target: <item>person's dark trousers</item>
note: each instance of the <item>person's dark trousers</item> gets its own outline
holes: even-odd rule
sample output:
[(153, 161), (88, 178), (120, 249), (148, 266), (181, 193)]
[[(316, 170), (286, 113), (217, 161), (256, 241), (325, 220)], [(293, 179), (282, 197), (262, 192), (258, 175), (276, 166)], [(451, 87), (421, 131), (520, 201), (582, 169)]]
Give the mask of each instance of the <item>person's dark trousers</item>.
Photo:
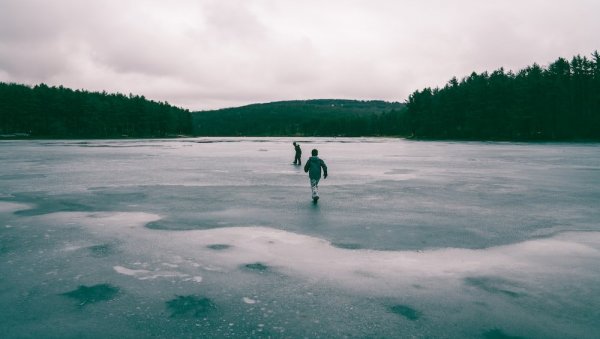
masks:
[(297, 154), (295, 155), (294, 164), (301, 165), (301, 155), (299, 154)]

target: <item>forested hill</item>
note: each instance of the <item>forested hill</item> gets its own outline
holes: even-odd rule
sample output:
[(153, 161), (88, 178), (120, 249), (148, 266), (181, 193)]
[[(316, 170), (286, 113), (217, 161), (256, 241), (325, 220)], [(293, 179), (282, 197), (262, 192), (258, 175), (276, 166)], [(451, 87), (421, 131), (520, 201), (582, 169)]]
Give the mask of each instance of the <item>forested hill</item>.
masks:
[(193, 113), (194, 134), (204, 136), (292, 136), (296, 135), (319, 136), (334, 136), (338, 135), (351, 136), (374, 135), (378, 124), (383, 124), (383, 119), (393, 112), (399, 112), (404, 108), (404, 104), (395, 102), (321, 99), (319, 100), (307, 100), (285, 101), (260, 104), (254, 104), (240, 107), (198, 112)]
[(492, 72), (474, 73), (461, 79), (453, 78), (442, 88), (427, 88), (413, 92), (405, 104), (374, 101), (330, 100), (289, 101), (252, 105), (236, 108), (193, 113), (194, 131), (197, 135), (281, 135), (405, 136), (416, 139), (506, 140), (537, 141), (600, 140), (600, 53), (594, 52), (590, 58), (578, 55), (570, 59), (560, 58), (546, 66), (534, 64), (516, 72), (499, 69)]
[(402, 119), (402, 133), (418, 138), (488, 140), (600, 140), (600, 53), (594, 52), (591, 58), (576, 56), (569, 60), (560, 58), (545, 67), (534, 64), (515, 73), (501, 69), (488, 73), (474, 73), (460, 80), (453, 78), (442, 88), (426, 88), (415, 92), (408, 98), (406, 115)]
[(131, 137), (168, 137), (180, 135), (213, 136), (403, 136), (419, 139), (509, 140), (553, 140), (558, 141), (581, 140), (600, 140), (600, 54), (596, 52), (590, 57), (575, 56), (570, 60), (560, 58), (546, 66), (532, 65), (516, 72), (499, 69), (490, 73), (474, 73), (459, 80), (453, 77), (443, 88), (427, 88), (413, 92), (405, 103), (376, 101), (338, 100), (324, 100), (284, 101), (193, 113), (166, 103), (150, 101), (140, 96), (91, 92), (41, 85), (30, 87), (24, 85), (0, 83), (0, 137), (28, 136), (35, 138), (108, 138)]
[(191, 133), (191, 117), (189, 111), (172, 106), (167, 103), (150, 101), (141, 96), (102, 93), (73, 90), (62, 87), (49, 87), (43, 84), (32, 87), (16, 84), (0, 83), (0, 136), (27, 136), (37, 138), (109, 138), (132, 137), (165, 137)]

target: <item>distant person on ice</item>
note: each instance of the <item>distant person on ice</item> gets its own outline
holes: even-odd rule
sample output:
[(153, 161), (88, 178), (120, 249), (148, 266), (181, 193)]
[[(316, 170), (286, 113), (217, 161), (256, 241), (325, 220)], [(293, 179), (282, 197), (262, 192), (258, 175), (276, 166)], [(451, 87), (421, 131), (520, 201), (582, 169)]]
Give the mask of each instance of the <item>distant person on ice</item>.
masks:
[(327, 171), (327, 167), (324, 161), (318, 157), (318, 152), (317, 148), (312, 150), (312, 155), (307, 161), (304, 167), (304, 171), (309, 173), (310, 183), (311, 183), (312, 197), (314, 203), (316, 203), (319, 198), (318, 189), (318, 184), (321, 177), (321, 167), (323, 170), (323, 178), (326, 179), (328, 175)]
[(293, 164), (296, 165), (301, 165), (301, 159), (302, 149), (301, 151), (300, 145), (295, 142), (293, 142), (293, 143), (295, 150), (295, 156)]

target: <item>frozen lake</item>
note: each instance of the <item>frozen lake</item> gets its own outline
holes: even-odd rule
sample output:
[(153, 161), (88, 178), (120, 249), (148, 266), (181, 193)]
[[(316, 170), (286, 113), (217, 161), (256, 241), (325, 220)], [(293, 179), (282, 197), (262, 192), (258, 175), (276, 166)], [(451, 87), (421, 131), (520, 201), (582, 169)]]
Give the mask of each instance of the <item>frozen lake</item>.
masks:
[[(0, 331), (3, 337), (303, 337), (596, 338), (600, 330), (600, 144), (538, 144), (454, 142), (419, 142), (394, 139), (292, 138), (201, 138), (167, 140), (37, 141), (0, 141)], [(315, 147), (329, 167), (329, 178), (321, 180), (319, 204), (312, 204), (308, 176), (293, 161), (292, 140), (301, 142), (304, 162)]]

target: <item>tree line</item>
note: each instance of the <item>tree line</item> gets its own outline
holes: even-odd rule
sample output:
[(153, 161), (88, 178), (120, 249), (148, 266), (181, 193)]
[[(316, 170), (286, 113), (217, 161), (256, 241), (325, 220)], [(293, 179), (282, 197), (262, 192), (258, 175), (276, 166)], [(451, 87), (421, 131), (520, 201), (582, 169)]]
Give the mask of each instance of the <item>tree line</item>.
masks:
[(150, 101), (140, 96), (91, 92), (41, 85), (30, 87), (24, 85), (0, 83), (0, 134), (23, 133), (34, 137), (65, 138), (164, 137), (180, 135), (211, 136), (401, 136), (419, 139), (509, 140), (600, 140), (600, 53), (594, 52), (590, 58), (577, 55), (570, 60), (560, 58), (545, 67), (534, 64), (515, 73), (501, 68), (492, 72), (474, 73), (459, 80), (455, 76), (442, 88), (427, 88), (413, 92), (405, 103), (377, 101), (341, 100), (304, 100), (276, 102), (210, 111), (194, 112), (172, 106), (165, 102)]
[(474, 73), (460, 80), (453, 78), (442, 88), (427, 88), (413, 92), (406, 101), (407, 109), (398, 130), (405, 134), (417, 138), (499, 140), (572, 140), (581, 139), (596, 140), (600, 139), (600, 55), (597, 51), (592, 54), (591, 59), (577, 55), (570, 60), (560, 58), (545, 67), (534, 64), (515, 73), (501, 68), (492, 72)]
[[(374, 101), (349, 101), (346, 107), (334, 101), (325, 101), (325, 105), (317, 101), (299, 102), (295, 101), (257, 105), (194, 114), (195, 130), (198, 135), (294, 135), (317, 136), (400, 136), (418, 139), (503, 140), (559, 141), (564, 140), (600, 140), (600, 53), (594, 52), (590, 58), (578, 55), (569, 60), (560, 58), (545, 67), (534, 64), (516, 72), (499, 69), (492, 72), (474, 73), (459, 80), (455, 76), (442, 88), (427, 88), (413, 92), (404, 104), (383, 103)], [(352, 104), (362, 106), (362, 111), (348, 109)]]
[(165, 102), (156, 102), (148, 100), (143, 96), (90, 92), (59, 87), (52, 87), (42, 84), (33, 87), (17, 84), (0, 82), (0, 134), (9, 135), (25, 135), (42, 138), (109, 138), (132, 137), (163, 137), (184, 134), (191, 134), (191, 116), (189, 111), (172, 106)]

